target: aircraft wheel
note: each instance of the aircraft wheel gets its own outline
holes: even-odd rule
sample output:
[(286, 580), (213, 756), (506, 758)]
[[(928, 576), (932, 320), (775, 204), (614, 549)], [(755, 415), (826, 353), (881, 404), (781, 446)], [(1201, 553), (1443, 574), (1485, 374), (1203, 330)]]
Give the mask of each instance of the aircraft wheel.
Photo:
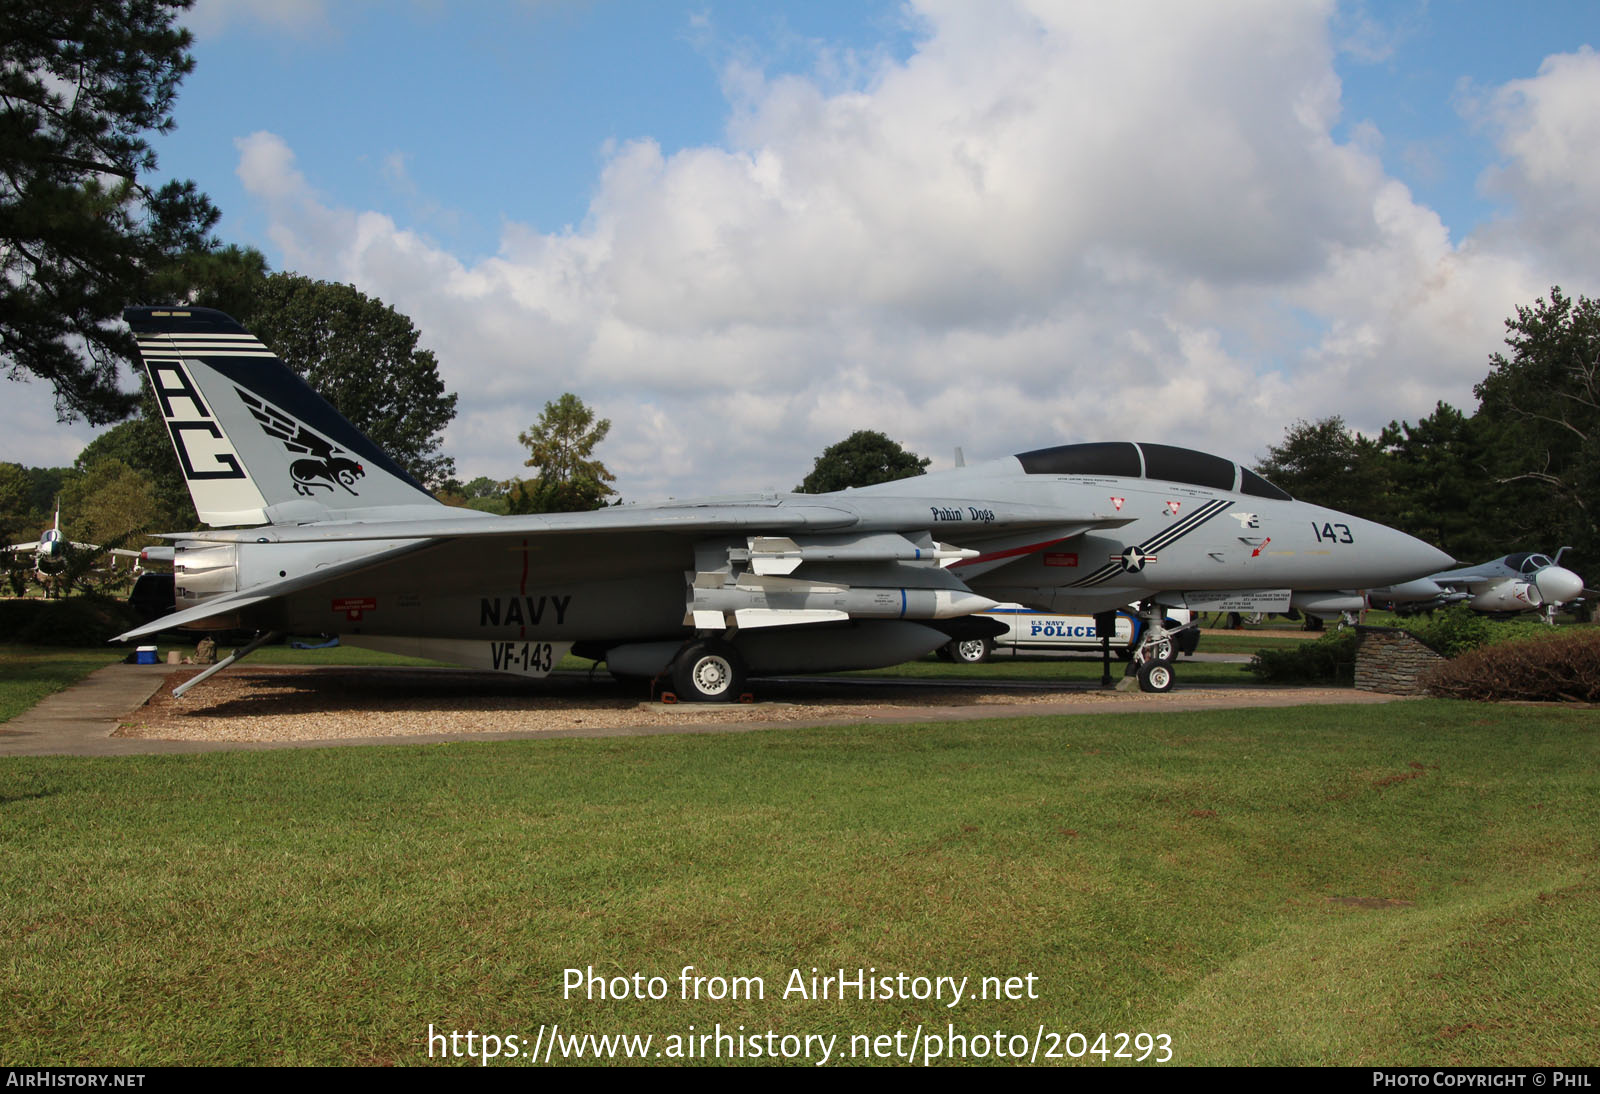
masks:
[(1169, 664), (1176, 659), (1176, 651), (1171, 637), (1164, 637), (1156, 641), (1147, 644), (1139, 652), (1139, 661), (1149, 663), (1160, 662)]
[(1138, 682), (1141, 691), (1155, 693), (1163, 693), (1171, 690), (1176, 682), (1170, 661), (1150, 660), (1140, 666), (1137, 674)]
[(944, 648), (949, 653), (950, 659), (957, 663), (972, 664), (982, 663), (988, 659), (992, 647), (990, 640), (981, 638), (949, 642)]
[(692, 642), (674, 660), (671, 676), (678, 697), (684, 701), (715, 702), (733, 701), (742, 692), (746, 677), (742, 661), (737, 652), (725, 642), (710, 640)]

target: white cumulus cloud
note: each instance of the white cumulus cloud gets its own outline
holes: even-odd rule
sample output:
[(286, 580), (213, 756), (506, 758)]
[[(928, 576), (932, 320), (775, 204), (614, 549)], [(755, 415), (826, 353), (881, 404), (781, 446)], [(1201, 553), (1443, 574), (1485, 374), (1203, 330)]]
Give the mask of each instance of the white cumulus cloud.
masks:
[(1510, 312), (1562, 276), (1594, 274), (1597, 260), (1557, 229), (1551, 199), (1593, 233), (1600, 201), (1592, 112), (1600, 80), (1592, 53), (1550, 59), (1538, 75), (1495, 91), (1487, 102), (1505, 160), (1489, 181), (1512, 199), (1519, 218), (1457, 245), (1437, 216), (1382, 170), (1371, 126), (1341, 144), (1330, 5), (1251, 0), (1164, 5), (924, 2), (913, 5), (924, 34), (904, 61), (879, 58), (842, 88), (833, 65), (811, 78), (730, 66), (725, 140), (668, 154), (647, 137), (610, 147), (583, 226), (544, 234), (508, 217), (496, 256), (468, 263), (386, 213), (331, 206), (278, 137), (262, 132), (241, 141), (240, 178), (265, 212), (287, 268), (355, 284), (413, 317), (462, 403), (446, 441), (465, 477), (521, 472), (516, 436), (559, 393), (573, 390), (614, 423), (601, 452), (628, 498), (794, 486), (823, 448), (859, 428), (879, 429), (944, 465), (957, 444), (974, 460), (1048, 444), (1118, 437), (1168, 440), (1251, 461), (1294, 420), (1339, 413), (1364, 430), (1428, 413), (1438, 398), (1465, 405)]

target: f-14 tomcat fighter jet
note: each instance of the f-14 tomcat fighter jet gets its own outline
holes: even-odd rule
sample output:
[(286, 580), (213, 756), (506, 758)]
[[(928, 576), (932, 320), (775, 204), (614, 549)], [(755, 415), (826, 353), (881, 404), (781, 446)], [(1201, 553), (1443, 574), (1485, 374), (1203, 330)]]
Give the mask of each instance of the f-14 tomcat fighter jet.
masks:
[[(988, 635), (994, 624), (966, 617), (1006, 600), (1056, 612), (1094, 613), (1142, 600), (1150, 617), (1148, 644), (1163, 637), (1161, 605), (1286, 601), (1292, 590), (1334, 590), (1398, 583), (1447, 565), (1444, 553), (1392, 529), (1300, 502), (1230, 460), (1164, 445), (1121, 442), (1064, 446), (868, 488), (820, 495), (769, 494), (621, 506), (596, 512), (498, 517), (442, 505), (311, 390), (265, 346), (219, 311), (170, 307), (126, 311), (201, 520), (212, 530), (174, 535), (174, 613), (118, 637), (125, 641), (177, 627), (337, 634), (343, 642), (535, 676), (545, 675), (569, 648), (625, 676), (668, 677), (680, 699), (717, 700), (739, 696), (747, 676), (881, 667), (921, 656), (956, 638)], [(1140, 681), (1154, 691), (1171, 686), (1170, 662), (1147, 659)]]

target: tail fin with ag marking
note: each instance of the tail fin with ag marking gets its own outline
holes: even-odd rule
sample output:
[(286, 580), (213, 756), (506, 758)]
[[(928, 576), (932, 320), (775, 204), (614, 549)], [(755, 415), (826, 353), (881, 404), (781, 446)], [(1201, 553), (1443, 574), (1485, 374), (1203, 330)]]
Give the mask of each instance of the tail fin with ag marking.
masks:
[(299, 378), (286, 364), (227, 315), (205, 307), (128, 308), (123, 314), (136, 336), (143, 362), (201, 521), (214, 527), (370, 518), (372, 510), (439, 506), (426, 490)]

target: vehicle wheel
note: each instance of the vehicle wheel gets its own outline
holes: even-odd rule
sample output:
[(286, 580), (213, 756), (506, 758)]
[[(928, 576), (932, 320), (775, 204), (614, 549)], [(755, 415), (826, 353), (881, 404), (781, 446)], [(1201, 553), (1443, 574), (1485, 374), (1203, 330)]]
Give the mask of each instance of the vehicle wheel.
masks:
[(1141, 692), (1161, 693), (1169, 691), (1173, 688), (1175, 681), (1173, 670), (1169, 661), (1151, 660), (1141, 665), (1138, 671), (1138, 682)]
[(745, 671), (738, 653), (725, 642), (709, 640), (690, 643), (674, 660), (671, 672), (674, 687), (680, 700), (703, 702), (724, 702), (736, 699), (742, 691), (745, 680)]
[(950, 659), (957, 663), (972, 664), (982, 663), (987, 660), (992, 647), (989, 639), (978, 639), (958, 640), (948, 643), (943, 649), (948, 652)]
[(1169, 664), (1177, 657), (1172, 638), (1164, 637), (1156, 641), (1145, 645), (1139, 652), (1140, 661), (1146, 663), (1161, 662)]

